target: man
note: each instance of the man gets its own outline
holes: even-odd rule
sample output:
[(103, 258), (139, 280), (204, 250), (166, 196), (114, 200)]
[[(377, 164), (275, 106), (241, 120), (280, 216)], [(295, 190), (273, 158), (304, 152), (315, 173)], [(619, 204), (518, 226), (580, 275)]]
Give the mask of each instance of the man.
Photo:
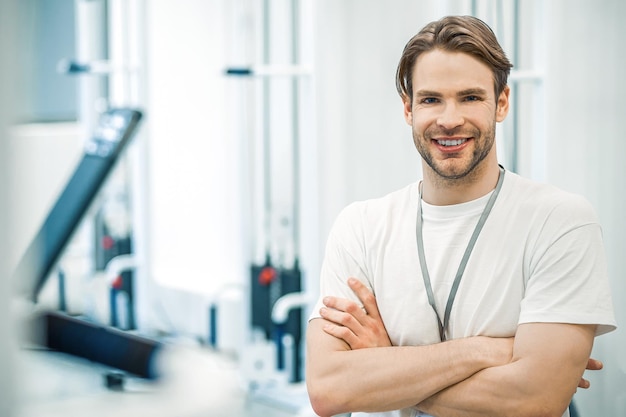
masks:
[(351, 204), (339, 215), (329, 237), (321, 277), (321, 297), (310, 320), (307, 335), (307, 385), (313, 409), (322, 417), (348, 412), (390, 416), (568, 416), (567, 407), (577, 387), (589, 386), (582, 376), (585, 369), (599, 369), (601, 365), (589, 357), (594, 337), (615, 328), (600, 229), (593, 210), (584, 199), (547, 185), (533, 183), (501, 168), (496, 158), (495, 124), (504, 120), (510, 107), (507, 79), (511, 66), (490, 28), (474, 17), (447, 17), (426, 26), (405, 47), (397, 72), (397, 85), (404, 104), (404, 118), (412, 128), (414, 143), (422, 158), (423, 181), (378, 199)]

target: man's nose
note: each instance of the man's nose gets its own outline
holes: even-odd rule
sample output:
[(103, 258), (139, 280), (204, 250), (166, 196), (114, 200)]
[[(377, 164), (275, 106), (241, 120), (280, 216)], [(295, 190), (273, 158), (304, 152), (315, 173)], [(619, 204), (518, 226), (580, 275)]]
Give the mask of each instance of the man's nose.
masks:
[(453, 129), (460, 126), (464, 123), (464, 118), (462, 113), (458, 107), (457, 103), (445, 103), (437, 119), (437, 124), (441, 127), (447, 129)]

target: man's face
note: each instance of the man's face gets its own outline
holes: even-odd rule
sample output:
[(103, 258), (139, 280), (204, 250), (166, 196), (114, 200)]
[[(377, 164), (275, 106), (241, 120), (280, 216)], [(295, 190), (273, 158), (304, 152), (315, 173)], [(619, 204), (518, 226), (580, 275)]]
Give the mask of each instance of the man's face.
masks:
[(508, 87), (495, 99), (493, 73), (489, 67), (469, 54), (458, 52), (448, 52), (436, 49), (419, 56), (415, 64), (412, 77), (413, 89), (413, 102), (404, 102), (405, 119), (412, 127), (414, 143), (426, 164), (424, 169), (431, 169), (442, 180), (470, 179), (478, 166), (487, 158), (493, 158), (492, 162), (497, 163), (494, 143), (495, 139), (495, 123), (504, 120), (508, 111)]

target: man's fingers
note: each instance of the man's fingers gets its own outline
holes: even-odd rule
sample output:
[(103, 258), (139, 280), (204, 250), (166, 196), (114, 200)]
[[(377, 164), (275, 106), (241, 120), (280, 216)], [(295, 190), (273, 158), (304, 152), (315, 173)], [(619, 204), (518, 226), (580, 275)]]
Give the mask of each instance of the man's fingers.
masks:
[(376, 300), (371, 290), (365, 286), (362, 282), (355, 278), (349, 278), (347, 282), (349, 286), (363, 304), (367, 314), (377, 318), (380, 316)]
[(603, 364), (601, 361), (591, 358), (590, 358), (586, 367), (587, 370), (600, 370), (603, 368)]
[(353, 345), (357, 339), (356, 337), (349, 328), (338, 325), (331, 323), (326, 323), (323, 327), (324, 332), (338, 339), (342, 340), (352, 349), (354, 349)]
[[(586, 368), (586, 370), (591, 370), (593, 371), (600, 370), (604, 367), (602, 362), (598, 360), (593, 358), (589, 358)], [(578, 385), (578, 388), (587, 389), (590, 387), (591, 383), (587, 380), (583, 378), (581, 378)]]
[(354, 278), (349, 278), (348, 285), (363, 304), (363, 307), (357, 302), (348, 299), (330, 296), (324, 297), (323, 301), (324, 307), (320, 309), (320, 315), (327, 322), (323, 328), (326, 333), (345, 342), (352, 349), (374, 347), (391, 346), (391, 341), (380, 316), (374, 294), (366, 285)]
[(329, 296), (324, 298), (323, 302), (325, 306), (331, 309), (346, 313), (352, 316), (358, 320), (356, 321), (362, 322), (366, 315), (366, 313), (360, 305), (353, 301), (347, 299)]
[(590, 383), (589, 381), (583, 378), (581, 378), (580, 382), (579, 380), (578, 388), (587, 389), (589, 388), (591, 384)]
[(362, 325), (357, 318), (355, 318), (353, 314), (344, 312), (340, 310), (332, 308), (321, 308), (320, 311), (320, 315), (326, 320), (342, 326), (350, 328), (353, 332)]

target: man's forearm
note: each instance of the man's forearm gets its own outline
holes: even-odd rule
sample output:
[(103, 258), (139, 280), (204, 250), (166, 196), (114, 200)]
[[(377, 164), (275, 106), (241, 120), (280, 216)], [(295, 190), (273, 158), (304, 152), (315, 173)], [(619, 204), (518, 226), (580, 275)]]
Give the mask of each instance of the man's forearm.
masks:
[(482, 370), (471, 377), (441, 391), (417, 405), (419, 410), (435, 416), (458, 417), (478, 417), (493, 416), (522, 417), (532, 416), (561, 417), (568, 405), (580, 381), (591, 350), (592, 341), (595, 330), (593, 326), (582, 326), (559, 324), (528, 324), (520, 326), (515, 341), (514, 360), (507, 364)]
[(309, 395), (315, 411), (323, 416), (355, 411), (386, 411), (410, 407), (440, 391), (469, 377), (482, 369), (508, 362), (510, 355), (510, 344), (504, 339), (493, 339), (481, 337), (461, 339), (434, 345), (375, 348), (353, 350), (346, 349), (329, 348), (338, 340), (325, 334), (321, 329), (324, 321), (320, 319), (310, 322), (308, 336), (307, 380)]
[[(435, 416), (458, 417), (492, 417), (561, 416), (569, 401), (557, 401), (553, 393), (558, 391), (557, 387), (551, 387), (547, 389), (537, 381), (533, 382), (533, 375), (524, 375), (517, 363), (498, 367), (485, 369), (475, 374), (469, 378), (439, 392), (416, 406), (421, 411)], [(569, 398), (575, 393), (570, 391)], [(571, 390), (571, 385), (564, 390)]]

